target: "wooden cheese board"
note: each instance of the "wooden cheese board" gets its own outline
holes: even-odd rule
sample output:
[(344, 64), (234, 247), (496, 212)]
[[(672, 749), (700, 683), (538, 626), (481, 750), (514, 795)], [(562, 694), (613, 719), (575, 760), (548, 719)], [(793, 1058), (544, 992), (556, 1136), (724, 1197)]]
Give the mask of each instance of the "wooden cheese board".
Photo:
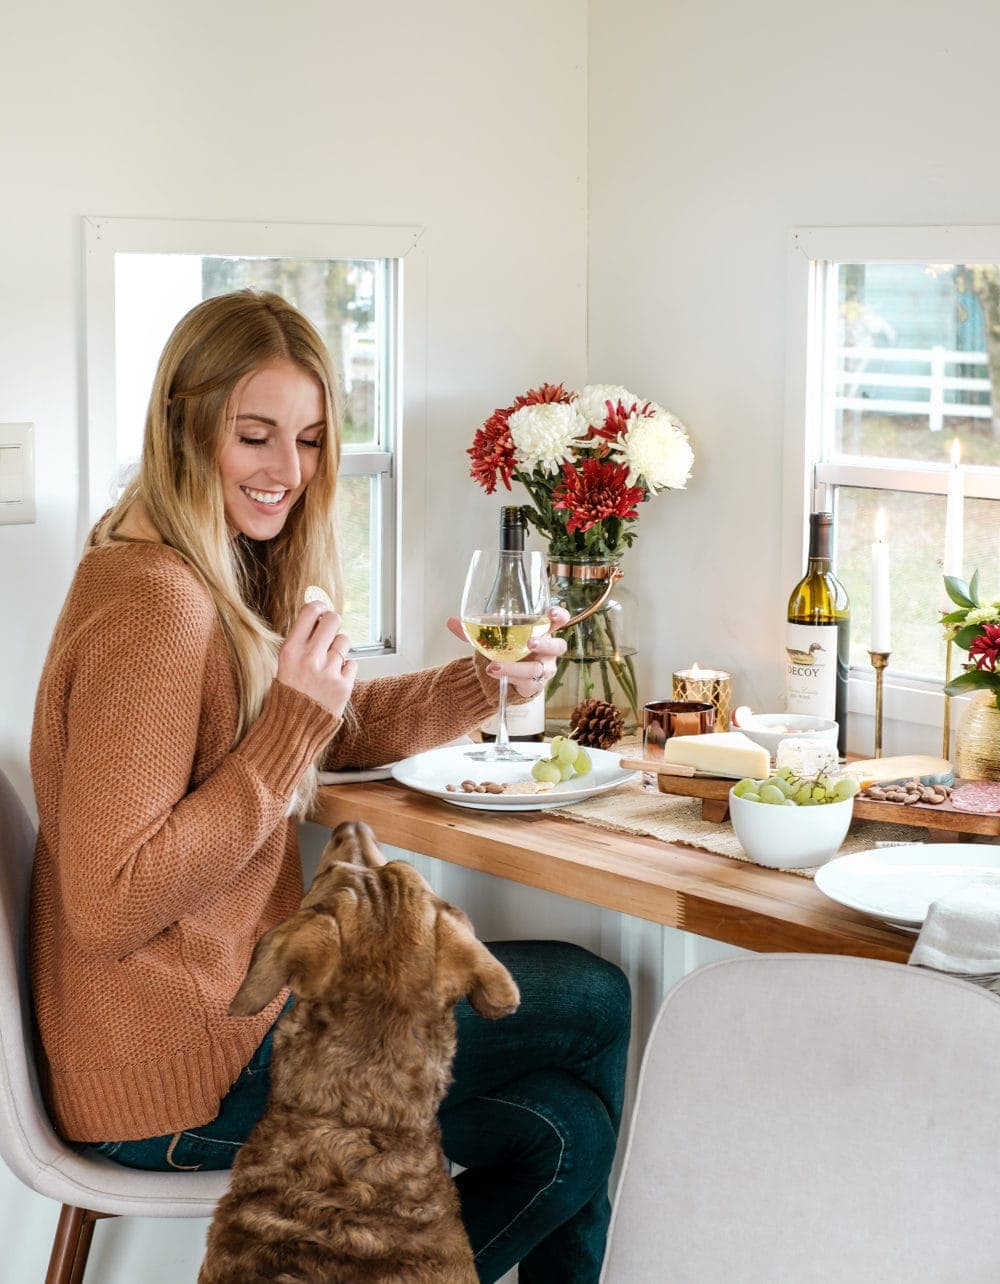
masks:
[[(956, 842), (978, 835), (1000, 840), (1000, 814), (978, 815), (956, 810), (949, 801), (935, 805), (921, 803), (909, 805), (856, 798), (853, 815), (857, 818), (924, 829), (928, 841)], [(702, 818), (707, 821), (722, 822), (729, 818), (729, 793), (736, 779), (686, 774), (689, 770), (655, 760), (623, 757), (621, 766), (629, 769), (656, 774), (659, 791), (666, 794), (702, 799)], [(956, 786), (964, 782), (956, 779)]]

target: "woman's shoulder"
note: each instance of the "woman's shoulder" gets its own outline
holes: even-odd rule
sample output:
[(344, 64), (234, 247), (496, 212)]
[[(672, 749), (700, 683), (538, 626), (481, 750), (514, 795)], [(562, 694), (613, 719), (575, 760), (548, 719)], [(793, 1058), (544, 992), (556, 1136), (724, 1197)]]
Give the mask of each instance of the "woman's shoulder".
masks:
[(166, 616), (173, 625), (179, 618), (207, 628), (216, 619), (215, 607), (206, 585), (182, 555), (166, 544), (143, 541), (115, 540), (89, 548), (80, 562), (70, 593), (70, 600), (87, 613), (139, 619), (145, 617), (151, 625)]

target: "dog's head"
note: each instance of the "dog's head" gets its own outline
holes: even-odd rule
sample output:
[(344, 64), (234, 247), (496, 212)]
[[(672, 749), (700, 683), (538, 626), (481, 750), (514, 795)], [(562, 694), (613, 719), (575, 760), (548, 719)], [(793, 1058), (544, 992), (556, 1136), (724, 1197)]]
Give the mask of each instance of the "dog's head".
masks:
[(349, 993), (369, 995), (403, 1008), (425, 1010), (430, 1002), (444, 1012), (464, 995), (481, 1015), (495, 1019), (515, 1012), (520, 996), (511, 975), (476, 937), (471, 923), (461, 910), (438, 897), (412, 865), (399, 861), (386, 863), (368, 825), (347, 821), (336, 828), (324, 852), (317, 872), (298, 913), (269, 931), (257, 944), (245, 979), (229, 1008), (230, 1015), (245, 1016), (259, 1012), (287, 985), (300, 1000), (319, 1002)]

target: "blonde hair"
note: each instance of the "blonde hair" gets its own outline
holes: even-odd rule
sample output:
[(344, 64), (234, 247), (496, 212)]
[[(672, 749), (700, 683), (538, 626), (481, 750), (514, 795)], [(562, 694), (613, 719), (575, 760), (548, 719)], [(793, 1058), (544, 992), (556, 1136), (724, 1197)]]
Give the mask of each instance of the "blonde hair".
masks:
[[(259, 715), (275, 675), (280, 644), (302, 606), (307, 584), (328, 586), (339, 606), (342, 600), (339, 552), (333, 511), (341, 443), (340, 388), (323, 340), (311, 322), (275, 293), (245, 290), (205, 300), (189, 311), (175, 327), (160, 358), (149, 405), (139, 468), (117, 503), (95, 530), (95, 544), (109, 543), (129, 507), (138, 499), (160, 537), (183, 557), (211, 594), (236, 670), (240, 697), (236, 744)], [(255, 545), (227, 529), (219, 464), (220, 453), (232, 430), (233, 394), (241, 379), (280, 359), (293, 362), (318, 380), (324, 397), (326, 428), (315, 473), (275, 539)], [(297, 790), (293, 809), (303, 814), (316, 795), (316, 768), (312, 765)]]

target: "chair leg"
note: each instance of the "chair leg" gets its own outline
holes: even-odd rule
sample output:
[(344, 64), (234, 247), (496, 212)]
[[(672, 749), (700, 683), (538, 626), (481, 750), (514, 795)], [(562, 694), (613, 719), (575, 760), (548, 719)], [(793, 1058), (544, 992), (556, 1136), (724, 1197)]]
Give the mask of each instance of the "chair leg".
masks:
[(85, 1272), (95, 1221), (106, 1215), (70, 1205), (62, 1205), (46, 1278), (45, 1284), (81, 1284)]

